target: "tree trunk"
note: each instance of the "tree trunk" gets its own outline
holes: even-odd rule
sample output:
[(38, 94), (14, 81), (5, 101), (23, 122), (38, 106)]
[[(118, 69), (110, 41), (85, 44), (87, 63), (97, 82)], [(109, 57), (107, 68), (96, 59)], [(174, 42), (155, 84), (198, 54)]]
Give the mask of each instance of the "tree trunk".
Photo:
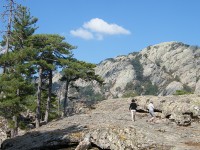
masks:
[(18, 125), (17, 116), (13, 116), (14, 127), (11, 129), (11, 138), (12, 138), (18, 135)]
[(60, 116), (60, 104), (62, 103), (60, 103), (62, 91), (63, 85), (62, 87), (62, 82), (59, 90), (58, 103), (58, 111), (57, 109), (58, 113), (57, 111), (58, 116)]
[(40, 111), (41, 103), (41, 93), (42, 79), (42, 73), (43, 71), (41, 67), (39, 70), (39, 78), (38, 82), (37, 97), (37, 101), (36, 116), (36, 122), (35, 120), (36, 124), (36, 127), (37, 129), (40, 125), (40, 121), (41, 111), (40, 113), (41, 109)]
[[(18, 123), (17, 116), (14, 115), (12, 119), (14, 123), (14, 125), (11, 131), (11, 138), (12, 138), (18, 135)], [(20, 92), (18, 88), (17, 90), (17, 96), (21, 95), (20, 94)]]
[(44, 121), (47, 123), (49, 118), (50, 106), (51, 102), (52, 88), (52, 70), (50, 70), (49, 75), (49, 82), (48, 93), (48, 97), (46, 106), (45, 117)]
[(66, 116), (67, 116), (66, 109), (66, 108), (68, 105), (68, 95), (69, 83), (70, 82), (66, 81), (65, 90), (65, 94), (63, 108), (63, 114), (61, 115)]
[[(14, 3), (13, 0), (9, 0), (9, 10), (6, 11), (9, 11), (8, 20), (7, 30), (6, 41), (6, 45), (5, 54), (7, 54), (9, 50), (10, 38), (12, 22), (13, 12), (13, 7)], [(3, 67), (3, 73), (7, 72), (6, 71), (6, 61)]]

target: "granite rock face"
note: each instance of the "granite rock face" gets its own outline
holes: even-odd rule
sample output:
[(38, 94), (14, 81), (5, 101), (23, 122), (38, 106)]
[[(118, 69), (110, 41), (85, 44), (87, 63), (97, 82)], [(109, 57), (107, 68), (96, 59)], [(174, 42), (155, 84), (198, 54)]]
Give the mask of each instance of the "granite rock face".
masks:
[[(138, 106), (138, 111), (136, 114), (136, 122), (131, 121), (130, 111), (128, 110), (131, 98), (122, 98), (106, 100), (94, 106), (95, 107), (84, 114), (75, 115), (51, 122), (37, 129), (32, 130), (21, 136), (11, 139), (5, 140), (2, 145), (2, 149), (11, 150), (21, 150), (44, 149), (55, 149), (71, 147), (76, 145), (86, 137), (89, 137), (91, 143), (99, 149), (124, 150), (130, 150), (134, 149), (139, 150), (149, 149), (176, 150), (196, 150), (200, 148), (200, 133), (199, 135), (200, 127), (200, 97), (197, 95), (189, 95), (185, 96), (140, 96), (136, 97)], [(152, 100), (156, 109), (156, 119), (154, 124), (147, 122), (150, 117), (147, 111), (147, 106), (150, 100)], [(189, 121), (191, 123), (186, 126), (183, 125)]]
[[(190, 46), (179, 42), (167, 42), (151, 46), (150, 46), (142, 50), (137, 54), (133, 53), (126, 56), (120, 56), (115, 58), (102, 61), (96, 68), (96, 73), (103, 77), (108, 85), (110, 85), (110, 91), (111, 95), (119, 97), (125, 92), (125, 88), (128, 83), (132, 83), (134, 85), (139, 82), (141, 82), (141, 78), (137, 78), (138, 64), (134, 65), (134, 61), (138, 59), (142, 68), (142, 72), (143, 78), (148, 77), (153, 85), (157, 85), (159, 90), (157, 95), (170, 95), (174, 94), (178, 90), (182, 90), (187, 87), (191, 89), (192, 92), (199, 93), (199, 88), (200, 64), (200, 48), (194, 46)], [(117, 90), (117, 87), (120, 87), (120, 90)]]
[[(184, 90), (198, 94), (200, 91), (200, 48), (196, 46), (190, 46), (180, 42), (166, 42), (155, 45), (142, 49), (139, 53), (134, 52), (127, 55), (119, 56), (115, 58), (111, 58), (104, 60), (98, 64), (95, 70), (96, 74), (100, 75), (104, 79), (105, 83), (104, 87), (104, 91), (100, 91), (101, 87), (94, 83), (87, 83), (80, 80), (75, 83), (83, 87), (85, 86), (92, 85), (95, 91), (100, 93), (104, 95), (106, 99), (112, 98), (121, 97), (129, 90), (131, 90), (139, 95), (145, 95), (146, 91), (150, 90), (151, 87), (146, 84), (150, 83), (158, 88), (154, 95), (173, 95), (178, 90)], [(58, 80), (55, 75), (54, 82), (55, 85), (59, 85)], [(135, 91), (140, 87), (139, 92)]]
[[(148, 76), (150, 76), (151, 81), (159, 86), (162, 90), (161, 95), (167, 95), (172, 94), (174, 93), (169, 93), (169, 91), (174, 89), (175, 88), (182, 90), (183, 89), (183, 85), (185, 85), (191, 88), (191, 89), (195, 89), (194, 92), (199, 94), (198, 87), (199, 89), (198, 84), (200, 72), (200, 50), (198, 47), (192, 46), (187, 45), (179, 42), (167, 42), (163, 43), (147, 47), (140, 52), (142, 55), (141, 63), (143, 64), (144, 70), (144, 74)], [(177, 83), (173, 86), (168, 86), (174, 82), (174, 81), (179, 82), (179, 88), (177, 88)]]

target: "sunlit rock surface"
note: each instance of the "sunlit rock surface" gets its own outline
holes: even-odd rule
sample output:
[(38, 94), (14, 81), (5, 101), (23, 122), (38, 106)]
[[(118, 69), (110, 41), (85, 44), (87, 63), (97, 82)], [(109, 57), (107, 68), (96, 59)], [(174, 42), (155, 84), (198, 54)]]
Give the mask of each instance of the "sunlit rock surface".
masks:
[[(86, 137), (89, 137), (91, 143), (100, 149), (125, 150), (130, 150), (134, 149), (139, 150), (153, 149), (160, 150), (195, 150), (200, 149), (200, 97), (197, 95), (186, 95), (182, 96), (142, 96), (136, 97), (139, 111), (136, 115), (136, 122), (131, 121), (130, 113), (128, 109), (130, 104), (131, 98), (123, 99), (122, 98), (106, 100), (94, 106), (95, 107), (84, 114), (76, 115), (68, 117), (55, 121), (53, 121), (37, 129), (31, 131), (22, 136), (19, 136), (13, 139), (9, 139), (3, 142), (2, 149), (11, 150), (21, 150), (44, 149), (56, 149), (70, 147), (76, 145)], [(148, 122), (149, 116), (147, 112), (147, 106), (150, 100), (152, 100), (155, 106), (157, 116), (154, 124)]]
[[(101, 88), (94, 84), (92, 86), (96, 92), (99, 92), (104, 95), (107, 99), (121, 97), (127, 92), (126, 86), (129, 85), (135, 86), (136, 89), (140, 84), (142, 89), (143, 88), (149, 89), (143, 86), (142, 83), (150, 81), (152, 84), (157, 86), (158, 88), (156, 95), (173, 95), (178, 90), (189, 90), (192, 92), (197, 94), (200, 93), (200, 48), (196, 46), (192, 46), (179, 42), (171, 41), (173, 42), (166, 42), (146, 47), (138, 52), (134, 52), (127, 55), (119, 56), (115, 58), (111, 58), (104, 60), (98, 64), (95, 70), (96, 74), (100, 75), (104, 79), (105, 83), (104, 88), (104, 92), (100, 91)], [(58, 87), (62, 83), (58, 81), (59, 75), (54, 75), (54, 87)], [(85, 86), (90, 85), (80, 80), (76, 82), (78, 85)], [(64, 89), (59, 93), (63, 93)]]

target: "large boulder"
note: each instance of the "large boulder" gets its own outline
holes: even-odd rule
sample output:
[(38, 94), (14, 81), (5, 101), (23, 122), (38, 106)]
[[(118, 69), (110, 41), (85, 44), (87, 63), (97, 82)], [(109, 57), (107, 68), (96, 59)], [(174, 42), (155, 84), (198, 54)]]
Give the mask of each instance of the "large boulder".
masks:
[(194, 120), (199, 118), (200, 116), (200, 96), (193, 94), (188, 94), (190, 95), (168, 96), (141, 96), (137, 97), (139, 106), (140, 104), (139, 108), (145, 111), (149, 111), (147, 110), (147, 106), (150, 100), (153, 101), (155, 108), (157, 112), (160, 112), (160, 117), (164, 118), (168, 118), (172, 121), (176, 122), (177, 124), (178, 125), (183, 126), (187, 126), (191, 124), (192, 119)]

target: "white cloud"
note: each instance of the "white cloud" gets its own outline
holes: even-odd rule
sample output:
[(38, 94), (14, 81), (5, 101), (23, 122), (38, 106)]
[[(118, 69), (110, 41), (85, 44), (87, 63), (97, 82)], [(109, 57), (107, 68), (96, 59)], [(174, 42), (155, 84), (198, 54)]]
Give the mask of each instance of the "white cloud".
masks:
[(92, 31), (104, 34), (108, 34), (112, 35), (119, 34), (130, 34), (130, 31), (127, 30), (120, 26), (116, 24), (110, 24), (101, 19), (97, 18), (93, 18), (95, 19), (91, 19), (89, 22), (85, 23), (84, 23), (83, 27)]
[(82, 27), (76, 30), (71, 30), (70, 33), (71, 35), (85, 39), (89, 40), (92, 39), (103, 40), (104, 36), (107, 35), (116, 35), (123, 34), (127, 35), (132, 33), (128, 30), (116, 24), (110, 24), (103, 20), (98, 18), (93, 18), (95, 19), (92, 19), (88, 22), (84, 23)]
[(70, 34), (76, 37), (79, 37), (84, 39), (89, 40), (94, 38), (93, 34), (87, 30), (80, 28), (76, 30), (72, 30), (71, 29)]

